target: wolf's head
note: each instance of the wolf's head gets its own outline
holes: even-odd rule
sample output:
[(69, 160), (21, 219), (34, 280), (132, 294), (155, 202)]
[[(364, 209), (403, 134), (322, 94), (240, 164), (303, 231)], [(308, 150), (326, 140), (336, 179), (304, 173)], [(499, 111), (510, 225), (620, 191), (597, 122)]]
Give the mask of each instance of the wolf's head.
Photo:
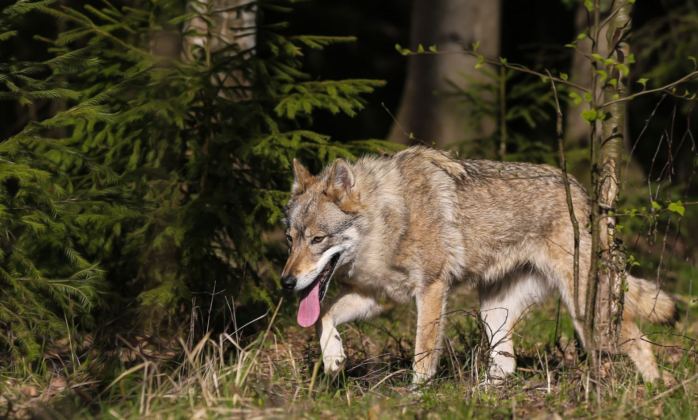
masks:
[(290, 199), (286, 208), (286, 235), (289, 246), (289, 256), (281, 277), (281, 282), (284, 288), (302, 293), (297, 322), (304, 327), (313, 326), (320, 314), (320, 302), (325, 296), (331, 277), (337, 268), (352, 261), (358, 240), (358, 231), (355, 225), (360, 205), (356, 182), (351, 166), (345, 160), (337, 159), (331, 167), (327, 168), (318, 176), (311, 175), (307, 169), (294, 159), (294, 172), (295, 178)]

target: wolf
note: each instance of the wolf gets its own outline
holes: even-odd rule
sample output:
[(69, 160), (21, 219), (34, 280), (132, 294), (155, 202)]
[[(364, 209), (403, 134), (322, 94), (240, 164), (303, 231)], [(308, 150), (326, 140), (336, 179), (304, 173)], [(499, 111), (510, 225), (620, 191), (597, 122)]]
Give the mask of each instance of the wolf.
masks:
[[(461, 283), (478, 291), (481, 315), (490, 345), (489, 378), (503, 378), (516, 370), (511, 329), (527, 307), (555, 293), (560, 295), (571, 316), (582, 345), (588, 342), (580, 321), (585, 315), (582, 303), (575, 312), (573, 263), (574, 235), (561, 171), (552, 166), (479, 160), (461, 160), (445, 152), (418, 146), (390, 155), (362, 157), (353, 164), (339, 158), (316, 177), (294, 159), (294, 184), (284, 213), (289, 253), (280, 281), (284, 288), (301, 293), (297, 321), (303, 327), (315, 326), (319, 338), (325, 373), (340, 371), (346, 358), (337, 325), (372, 318), (381, 313), (381, 297), (402, 303), (416, 300), (417, 316), (413, 380), (416, 385), (431, 380), (436, 373), (444, 328), (444, 315), (449, 291)], [(659, 370), (649, 342), (645, 340), (634, 319), (642, 318), (655, 322), (670, 322), (678, 312), (672, 299), (650, 282), (628, 275), (619, 350), (630, 357), (646, 381), (659, 379)], [(579, 296), (585, 296), (591, 255), (591, 233), (585, 228), (580, 229)], [(570, 177), (571, 193), (575, 215), (581, 226), (590, 219), (590, 197), (579, 182)], [(334, 274), (342, 284), (338, 295), (326, 305), (320, 307)]]

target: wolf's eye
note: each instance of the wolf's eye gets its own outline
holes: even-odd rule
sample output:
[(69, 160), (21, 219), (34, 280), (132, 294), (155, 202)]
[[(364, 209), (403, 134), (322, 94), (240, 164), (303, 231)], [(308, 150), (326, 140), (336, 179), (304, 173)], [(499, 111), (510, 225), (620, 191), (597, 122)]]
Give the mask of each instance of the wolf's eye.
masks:
[(286, 240), (287, 239), (289, 243), (292, 243), (293, 241), (291, 236), (287, 234), (286, 236)]
[(312, 239), (312, 243), (318, 244), (316, 243), (321, 243), (325, 238), (324, 236), (316, 236)]

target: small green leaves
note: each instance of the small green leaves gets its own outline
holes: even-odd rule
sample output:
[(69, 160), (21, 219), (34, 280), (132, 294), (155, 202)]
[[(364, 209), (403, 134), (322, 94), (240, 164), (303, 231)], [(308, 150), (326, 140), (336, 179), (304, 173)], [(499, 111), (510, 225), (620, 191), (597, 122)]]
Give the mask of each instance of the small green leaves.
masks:
[(685, 209), (681, 201), (676, 201), (678, 202), (673, 202), (669, 204), (668, 209), (669, 211), (677, 213), (681, 216), (684, 216)]
[(659, 211), (662, 209), (662, 206), (657, 202), (656, 201), (652, 201), (652, 206), (654, 210)]
[(477, 63), (475, 67), (477, 69), (482, 67), (484, 63), (485, 57), (481, 55), (478, 55), (477, 58)]
[(618, 88), (617, 87), (618, 80), (614, 78), (614, 79), (609, 80), (608, 83), (610, 85), (614, 87), (614, 88)]
[(590, 123), (598, 118), (599, 115), (597, 111), (593, 109), (589, 109), (591, 110), (584, 110), (581, 115), (583, 119)]
[(629, 54), (627, 58), (627, 63), (630, 64), (635, 64), (636, 62), (634, 54)]
[(577, 36), (577, 40), (582, 40), (586, 38), (587, 37), (587, 33), (585, 32), (583, 33), (582, 33)]
[(418, 53), (423, 53), (425, 51), (423, 45), (420, 43), (418, 46), (417, 54)]
[(477, 52), (477, 48), (478, 49), (480, 45), (480, 41), (478, 41), (472, 44), (473, 50), (473, 52)]
[(649, 79), (647, 78), (639, 78), (636, 83), (640, 84), (645, 88), (646, 88), (646, 84)]
[(627, 3), (630, 4), (634, 4), (636, 0), (627, 0)]
[(566, 73), (560, 73), (560, 78), (565, 81), (567, 81), (569, 77)]
[(415, 138), (413, 132), (410, 132), (409, 137), (410, 139), (414, 139)]
[(401, 54), (405, 56), (409, 55), (412, 52), (408, 49), (404, 48), (404, 49), (398, 44), (396, 44), (395, 47), (397, 51)]
[(500, 63), (503, 64), (507, 64), (507, 59), (502, 57), (499, 57)]
[[(635, 260), (634, 256), (630, 255), (627, 259), (627, 262), (631, 267), (641, 265)], [(628, 292), (627, 291), (627, 283), (624, 283), (624, 291)]]
[(575, 92), (571, 92), (569, 95), (569, 97), (573, 99), (575, 104), (577, 105), (581, 103), (582, 102), (582, 98), (576, 93)]
[(589, 12), (591, 12), (595, 9), (594, 4), (592, 0), (584, 0), (584, 5)]
[(623, 64), (622, 63), (618, 63), (614, 66), (616, 66), (616, 68), (622, 72), (624, 76), (627, 76), (629, 73), (629, 68)]
[(437, 49), (436, 45), (433, 45), (429, 47), (429, 51), (433, 52), (437, 52)]
[(600, 82), (602, 83), (607, 79), (608, 75), (606, 71), (602, 70), (597, 70), (597, 73), (600, 77)]
[(692, 60), (694, 63), (694, 69), (698, 68), (698, 63), (695, 57), (691, 56), (686, 57), (690, 60)]
[(586, 92), (584, 96), (585, 101), (591, 103), (593, 98), (591, 93), (590, 92)]

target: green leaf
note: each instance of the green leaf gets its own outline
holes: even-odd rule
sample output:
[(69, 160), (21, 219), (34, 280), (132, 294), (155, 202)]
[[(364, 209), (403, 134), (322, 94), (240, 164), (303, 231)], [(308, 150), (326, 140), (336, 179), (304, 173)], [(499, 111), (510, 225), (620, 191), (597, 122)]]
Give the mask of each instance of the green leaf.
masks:
[(436, 45), (433, 45), (429, 47), (429, 50), (432, 52), (437, 52), (437, 48)]
[(618, 80), (615, 78), (610, 80), (609, 79), (608, 84), (614, 87), (614, 88), (618, 88), (617, 87)]
[(475, 67), (477, 69), (483, 66), (485, 59), (485, 57), (481, 55), (478, 55), (477, 58), (477, 63)]
[(668, 209), (670, 211), (675, 212), (681, 215), (682, 216), (684, 216), (685, 209), (681, 201), (676, 201), (678, 202), (673, 202), (669, 204)]
[(591, 103), (593, 98), (591, 93), (590, 92), (586, 92), (584, 96), (585, 101)]
[(639, 78), (636, 83), (643, 85), (643, 87), (646, 87), (646, 83), (650, 80), (647, 78)]
[(560, 73), (560, 78), (563, 80), (567, 81), (569, 76), (565, 73)]
[(636, 62), (634, 54), (630, 54), (627, 58), (628, 65), (629, 64), (635, 64)]
[(398, 44), (396, 44), (395, 47), (397, 51), (401, 54), (405, 56), (409, 55), (412, 52), (408, 49), (404, 49)]
[(616, 93), (616, 95), (615, 93), (612, 97), (613, 100), (616, 100), (620, 98), (620, 95)]
[(478, 41), (472, 44), (473, 50), (473, 52), (477, 52), (478, 49), (480, 45), (480, 41)]
[(607, 72), (603, 70), (597, 70), (597, 75), (598, 73), (600, 77), (599, 81), (603, 83), (607, 78), (608, 76)]
[(575, 92), (571, 92), (569, 95), (569, 97), (573, 99), (575, 104), (579, 105), (582, 101), (582, 98), (576, 93)]
[(594, 3), (590, 0), (584, 0), (584, 5), (589, 12), (591, 12), (593, 11), (595, 7), (594, 8)]
[(695, 57), (691, 56), (686, 57), (690, 60), (692, 60), (694, 63), (694, 68), (697, 68), (698, 67), (698, 63)]
[(586, 38), (587, 37), (587, 33), (585, 31), (584, 33), (580, 33), (577, 37), (578, 40), (581, 40)]
[(623, 74), (625, 76), (627, 76), (629, 73), (629, 68), (623, 64), (621, 63), (619, 63), (615, 65)]
[(658, 211), (662, 209), (662, 207), (658, 202), (654, 201), (652, 201), (652, 207), (656, 210)]
[(590, 110), (584, 110), (581, 115), (586, 122), (591, 122), (596, 120), (598, 116), (598, 114), (596, 110), (592, 109)]
[(500, 63), (505, 64), (507, 63), (507, 59), (502, 57), (499, 57)]
[(421, 43), (418, 45), (418, 49), (417, 52), (419, 53), (423, 53), (425, 51), (423, 45)]

